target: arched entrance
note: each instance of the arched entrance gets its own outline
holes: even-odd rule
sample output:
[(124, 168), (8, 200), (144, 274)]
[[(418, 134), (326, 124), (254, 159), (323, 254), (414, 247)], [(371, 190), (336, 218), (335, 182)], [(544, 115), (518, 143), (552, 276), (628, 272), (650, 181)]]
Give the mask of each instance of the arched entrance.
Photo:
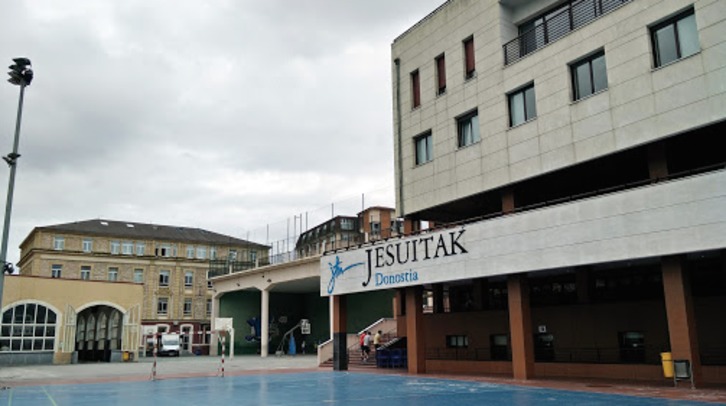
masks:
[(86, 309), (80, 312), (77, 317), (76, 343), (75, 347), (78, 354), (78, 361), (83, 361), (110, 362), (112, 350), (120, 350), (122, 343), (123, 314), (116, 308), (104, 305), (97, 305)]

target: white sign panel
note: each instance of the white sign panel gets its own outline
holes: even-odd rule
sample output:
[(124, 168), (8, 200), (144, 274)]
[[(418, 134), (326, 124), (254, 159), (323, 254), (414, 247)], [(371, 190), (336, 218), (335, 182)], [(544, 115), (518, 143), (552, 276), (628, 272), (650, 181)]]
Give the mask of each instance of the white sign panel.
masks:
[(725, 172), (715, 172), (673, 182), (665, 182), (655, 185), (510, 215), (419, 235), (379, 242), (353, 250), (332, 253), (321, 258), (321, 295), (326, 296), (404, 287), (458, 280), (559, 268), (718, 249), (726, 246), (726, 178)]
[(321, 294), (325, 296), (416, 285), (451, 280), (451, 273), (460, 267), (461, 256), (468, 256), (467, 241), (467, 229), (462, 226), (395, 240), (384, 241), (364, 248), (336, 253), (325, 256), (320, 260), (323, 268), (321, 280)]

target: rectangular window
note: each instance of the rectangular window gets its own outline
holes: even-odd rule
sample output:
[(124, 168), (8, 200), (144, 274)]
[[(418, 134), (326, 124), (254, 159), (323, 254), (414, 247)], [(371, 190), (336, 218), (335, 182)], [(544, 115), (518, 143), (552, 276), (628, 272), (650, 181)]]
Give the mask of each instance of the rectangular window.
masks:
[(212, 312), (212, 299), (207, 299), (206, 306), (206, 314), (207, 316), (211, 316)]
[(165, 244), (161, 244), (160, 246), (156, 248), (155, 253), (155, 255), (163, 257), (176, 257), (177, 252), (176, 251), (176, 247), (175, 245)]
[(236, 261), (237, 259), (237, 251), (233, 249), (230, 249), (229, 252), (228, 256), (230, 261)]
[(111, 254), (119, 254), (120, 248), (120, 243), (117, 241), (111, 241), (110, 244), (110, 250)]
[(250, 262), (255, 263), (257, 259), (257, 252), (255, 251), (250, 251), (249, 254)]
[(475, 68), (474, 47), (474, 41), (473, 36), (463, 41), (464, 54), (465, 66), (465, 78), (468, 79), (473, 77), (476, 72)]
[(210, 279), (209, 276), (209, 272), (208, 270), (206, 275), (207, 285), (208, 289), (213, 289), (213, 283)]
[(162, 297), (158, 299), (157, 306), (157, 315), (162, 316), (164, 316), (168, 314), (168, 298)]
[(122, 245), (122, 254), (125, 255), (133, 255), (133, 242), (128, 241), (124, 241)]
[(215, 247), (211, 247), (210, 250), (210, 259), (212, 260), (216, 260), (217, 258), (217, 248)]
[(447, 348), (468, 348), (468, 336), (464, 335), (446, 335)]
[(593, 94), (605, 89), (607, 89), (608, 85), (605, 58), (604, 51), (600, 52), (572, 64), (571, 68), (573, 88), (573, 96), (575, 101)]
[(416, 108), (421, 105), (420, 96), (420, 80), (419, 71), (415, 70), (410, 74), (411, 78), (412, 100), (412, 109)]
[(185, 277), (184, 281), (185, 287), (189, 287), (193, 286), (193, 272), (191, 271), (186, 271), (185, 273)]
[(54, 246), (53, 244), (54, 250), (64, 250), (64, 237), (54, 237)]
[(184, 299), (183, 308), (183, 314), (186, 316), (191, 316), (192, 312), (192, 299), (190, 298), (186, 298)]
[(62, 265), (57, 264), (53, 264), (51, 268), (51, 277), (54, 278), (61, 278)]
[(347, 219), (343, 218), (342, 220), (341, 218), (341, 229), (344, 230), (353, 230), (355, 226), (355, 223), (353, 219)]
[(91, 266), (81, 266), (80, 277), (80, 279), (85, 280), (90, 280), (91, 268)]
[(197, 247), (196, 254), (197, 259), (206, 259), (207, 249), (208, 248), (204, 247), (200, 246), (201, 247)]
[(164, 287), (165, 287), (169, 286), (170, 272), (169, 270), (161, 270), (159, 273), (159, 286)]
[(136, 245), (136, 254), (137, 256), (141, 256), (145, 255), (145, 244), (141, 242), (137, 242)]
[(92, 252), (93, 239), (83, 239), (82, 246), (82, 248), (83, 252), (88, 253)]
[(118, 279), (118, 268), (112, 267), (108, 269), (108, 281), (117, 281)]
[(143, 283), (144, 281), (144, 273), (143, 269), (135, 269), (134, 272), (134, 282), (137, 283)]
[(432, 136), (431, 131), (427, 133), (414, 138), (415, 150), (415, 164), (420, 165), (428, 162), (433, 159), (433, 153)]
[(509, 109), (510, 127), (513, 127), (528, 121), (536, 117), (537, 116), (536, 112), (535, 97), (534, 84), (532, 83), (508, 95), (509, 103)]
[(458, 147), (461, 148), (476, 143), (480, 141), (480, 136), (478, 115), (478, 111), (475, 110), (462, 116), (457, 119), (458, 135)]
[(186, 257), (189, 259), (193, 259), (194, 257), (195, 250), (194, 246), (190, 246), (187, 246), (186, 253)]
[(508, 336), (505, 334), (495, 334), (490, 336), (490, 354), (491, 360), (500, 360), (504, 361), (509, 359), (508, 342)]
[(695, 54), (700, 50), (694, 10), (690, 9), (664, 22), (657, 24), (651, 28), (651, 33), (656, 67), (662, 66), (682, 58)]
[(446, 89), (446, 73), (445, 60), (445, 56), (446, 55), (442, 54), (435, 59), (436, 65), (437, 94), (438, 95), (445, 93)]

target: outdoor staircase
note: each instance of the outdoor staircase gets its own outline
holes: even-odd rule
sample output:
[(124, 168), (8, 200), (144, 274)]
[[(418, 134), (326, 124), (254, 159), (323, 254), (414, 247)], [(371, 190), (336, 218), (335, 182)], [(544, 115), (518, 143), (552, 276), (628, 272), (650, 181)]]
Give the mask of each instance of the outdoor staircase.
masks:
[[(359, 340), (360, 335), (365, 331), (371, 331), (374, 335), (377, 330), (383, 330), (382, 339), (382, 344), (387, 345), (400, 339), (396, 336), (395, 319), (384, 319), (379, 320), (367, 327), (357, 334), (349, 334), (347, 350), (348, 356), (348, 367), (354, 369), (376, 369), (376, 352), (371, 343), (371, 350), (367, 362), (362, 361)], [(319, 366), (325, 368), (333, 368), (332, 349), (332, 339), (318, 346), (319, 362)]]

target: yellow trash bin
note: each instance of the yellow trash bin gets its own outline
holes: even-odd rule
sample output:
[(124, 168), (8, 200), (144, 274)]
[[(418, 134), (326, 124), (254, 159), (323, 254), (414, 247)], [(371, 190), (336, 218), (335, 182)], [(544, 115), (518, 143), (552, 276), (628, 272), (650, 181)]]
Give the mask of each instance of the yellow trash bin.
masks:
[[(129, 351), (124, 351), (122, 355), (122, 358), (123, 362), (128, 362), (130, 359), (130, 355)], [(672, 372), (672, 368), (671, 366), (671, 370)], [(672, 377), (672, 373), (671, 371), (671, 375)]]
[(663, 373), (665, 378), (673, 378), (674, 374), (674, 367), (672, 357), (672, 352), (660, 352), (661, 357)]

